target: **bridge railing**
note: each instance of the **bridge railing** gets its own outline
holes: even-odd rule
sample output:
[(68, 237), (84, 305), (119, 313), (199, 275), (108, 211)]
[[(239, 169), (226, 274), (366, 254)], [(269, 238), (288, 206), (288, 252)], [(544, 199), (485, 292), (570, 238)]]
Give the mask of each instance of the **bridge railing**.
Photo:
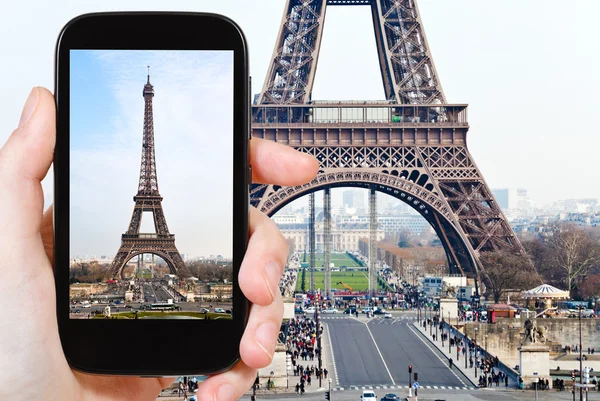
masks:
[[(501, 370), (509, 376), (515, 383), (519, 383), (519, 373), (512, 368), (502, 362), (503, 361), (498, 360), (497, 368)], [(459, 338), (465, 343), (470, 343), (472, 339), (464, 334), (448, 323), (449, 322), (443, 321), (444, 325), (446, 329), (450, 328), (452, 334)], [(477, 347), (479, 351), (481, 356), (486, 359), (488, 358), (493, 360), (496, 357), (490, 353), (485, 349), (478, 342)]]

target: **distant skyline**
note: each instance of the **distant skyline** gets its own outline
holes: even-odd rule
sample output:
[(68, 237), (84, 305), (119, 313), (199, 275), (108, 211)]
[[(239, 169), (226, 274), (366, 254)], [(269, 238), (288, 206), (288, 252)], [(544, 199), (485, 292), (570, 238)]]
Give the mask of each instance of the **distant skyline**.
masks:
[[(174, 235), (179, 252), (194, 257), (218, 254), (228, 258), (232, 256), (233, 110), (233, 53), (228, 51), (123, 51), (71, 50), (71, 257), (90, 255), (114, 257), (121, 242), (121, 234), (127, 231), (134, 206), (133, 198), (138, 189), (143, 136), (144, 102), (142, 91), (147, 81), (147, 66), (150, 66), (150, 81), (154, 88), (153, 106), (155, 153), (159, 192), (163, 198), (162, 205), (170, 233)], [(155, 233), (151, 212), (144, 212), (140, 232)]]
[[(595, 134), (595, 117), (597, 113), (597, 95), (600, 91), (600, 59), (600, 25), (596, 20), (600, 12), (600, 1), (582, 0), (566, 3), (561, 0), (506, 0), (491, 3), (479, 0), (419, 0), (418, 4), (427, 38), (443, 88), (449, 102), (469, 104), (470, 131), (467, 138), (469, 149), (490, 188), (526, 188), (531, 198), (540, 206), (571, 198), (600, 198), (600, 169), (597, 165), (600, 136)], [(104, 11), (133, 10), (193, 11), (214, 12), (229, 16), (241, 26), (248, 40), (254, 94), (260, 93), (270, 63), (286, 0), (234, 0), (220, 1), (198, 0), (147, 0), (143, 2), (131, 0), (92, 0), (80, 1), (56, 0), (52, 2), (36, 2), (36, 13), (30, 13), (30, 2), (7, 2), (0, 14), (0, 35), (17, 39), (0, 41), (0, 50), (7, 61), (0, 66), (3, 92), (0, 107), (7, 118), (0, 119), (0, 138), (3, 143), (17, 124), (23, 103), (33, 84), (53, 88), (54, 50), (58, 34), (68, 20), (82, 13)], [(383, 99), (383, 92), (369, 7), (328, 7), (312, 99)], [(46, 208), (52, 201), (52, 177), (44, 181)], [(25, 25), (36, 26), (35, 30), (25, 29)]]

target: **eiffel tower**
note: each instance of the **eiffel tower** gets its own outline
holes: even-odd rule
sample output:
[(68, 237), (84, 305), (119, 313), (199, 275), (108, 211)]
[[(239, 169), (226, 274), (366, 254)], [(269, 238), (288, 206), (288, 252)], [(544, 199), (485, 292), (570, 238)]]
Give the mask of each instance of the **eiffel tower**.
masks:
[[(500, 209), (467, 147), (467, 105), (447, 103), (429, 48), (416, 0), (287, 0), (271, 63), (261, 92), (252, 108), (252, 135), (291, 146), (316, 157), (320, 163), (319, 175), (311, 182), (301, 186), (283, 187), (268, 185), (252, 185), (251, 204), (270, 216), (293, 200), (320, 190), (325, 190), (325, 202), (332, 187), (360, 187), (370, 189), (370, 204), (374, 204), (376, 191), (384, 192), (409, 204), (430, 223), (443, 245), (451, 272), (479, 278), (484, 271), (480, 258), (481, 253), (505, 249), (524, 254), (524, 249)], [(327, 6), (367, 6), (371, 8), (380, 67), (386, 100), (374, 102), (353, 101), (319, 102), (311, 98)], [(371, 210), (370, 242), (375, 243), (376, 215)], [(376, 279), (374, 261), (371, 257), (370, 280)], [(326, 262), (325, 271), (326, 293), (329, 293), (328, 279), (329, 267)], [(326, 242), (336, 243), (336, 238), (325, 238)], [(369, 254), (377, 254), (372, 245)]]
[[(154, 96), (154, 89), (150, 82), (150, 76), (148, 71), (148, 78), (143, 90), (143, 96), (145, 101), (143, 139), (140, 173), (139, 183), (137, 195), (133, 198), (135, 205), (127, 233), (122, 234), (122, 240), (121, 245), (111, 265), (110, 274), (113, 278), (123, 278), (124, 269), (128, 261), (134, 257), (148, 253), (161, 257), (167, 264), (171, 272), (183, 278), (190, 277), (191, 275), (175, 245), (175, 235), (170, 233), (166, 221), (162, 207), (163, 198), (159, 192), (156, 167), (152, 100)], [(143, 212), (152, 212), (155, 231), (154, 233), (140, 233), (140, 228)]]

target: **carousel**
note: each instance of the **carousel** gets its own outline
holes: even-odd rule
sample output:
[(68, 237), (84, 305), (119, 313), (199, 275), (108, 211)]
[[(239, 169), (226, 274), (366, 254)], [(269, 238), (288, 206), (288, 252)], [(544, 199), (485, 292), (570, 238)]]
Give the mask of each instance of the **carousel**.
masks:
[(543, 284), (535, 288), (527, 291), (523, 291), (523, 298), (527, 299), (527, 304), (529, 304), (530, 300), (534, 300), (536, 303), (536, 308), (543, 309), (547, 309), (552, 307), (552, 300), (562, 300), (570, 298), (569, 291), (564, 291), (552, 286), (547, 284)]

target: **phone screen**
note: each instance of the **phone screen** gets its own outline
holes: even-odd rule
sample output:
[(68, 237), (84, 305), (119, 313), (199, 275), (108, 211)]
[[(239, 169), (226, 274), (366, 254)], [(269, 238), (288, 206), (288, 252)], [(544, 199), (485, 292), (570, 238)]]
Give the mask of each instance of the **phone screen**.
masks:
[(232, 270), (233, 244), (233, 93), (233, 51), (70, 50), (70, 319), (231, 319), (233, 311)]

